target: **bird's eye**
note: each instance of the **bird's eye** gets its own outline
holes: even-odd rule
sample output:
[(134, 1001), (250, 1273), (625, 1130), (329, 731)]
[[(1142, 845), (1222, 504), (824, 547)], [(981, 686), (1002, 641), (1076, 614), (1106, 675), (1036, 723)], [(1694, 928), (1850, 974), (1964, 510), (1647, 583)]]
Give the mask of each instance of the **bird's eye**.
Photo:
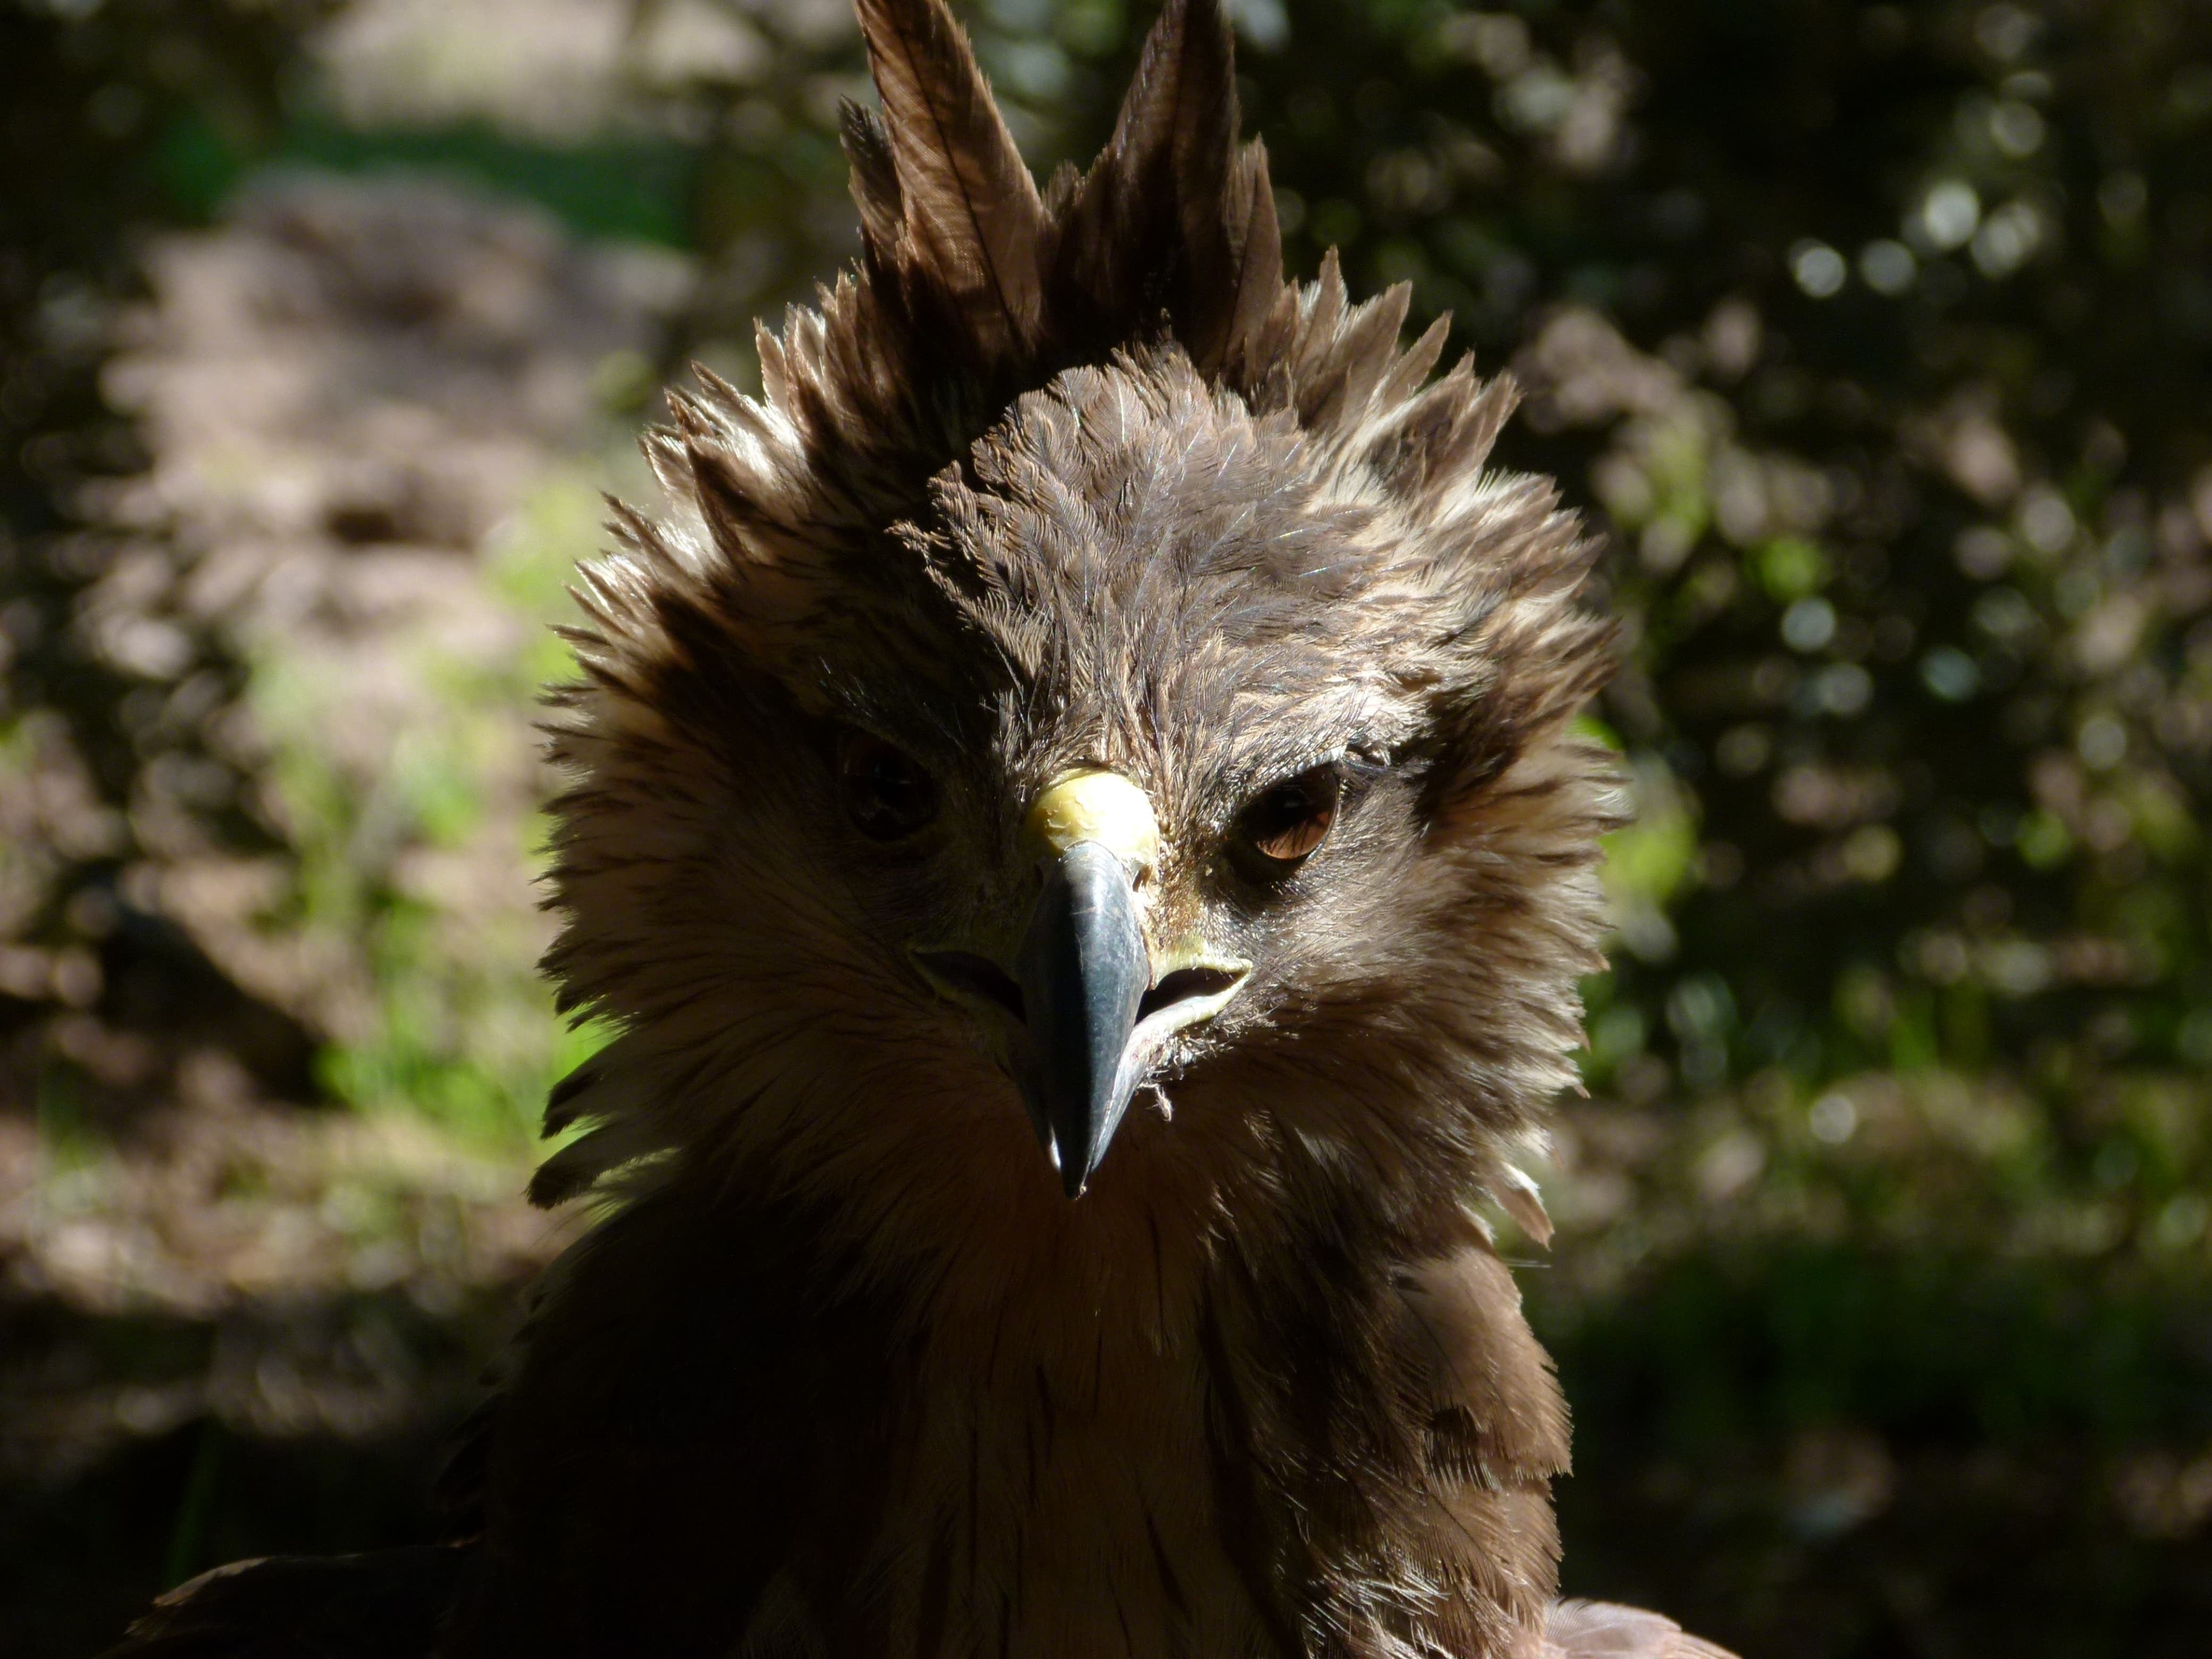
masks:
[(841, 744), (839, 754), (840, 787), (846, 812), (855, 828), (872, 840), (892, 842), (913, 835), (934, 820), (939, 805), (936, 782), (919, 763), (891, 744), (866, 734), (850, 734)]
[(1344, 787), (1340, 769), (1331, 764), (1320, 766), (1265, 790), (1244, 808), (1237, 821), (1237, 839), (1255, 858), (1263, 873), (1280, 874), (1301, 862), (1325, 840), (1336, 818)]

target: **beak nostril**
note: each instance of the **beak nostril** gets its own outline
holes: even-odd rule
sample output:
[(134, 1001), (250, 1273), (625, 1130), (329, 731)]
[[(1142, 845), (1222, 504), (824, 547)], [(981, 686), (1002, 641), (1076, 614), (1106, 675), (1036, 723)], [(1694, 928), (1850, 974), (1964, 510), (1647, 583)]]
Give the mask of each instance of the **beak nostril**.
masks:
[(1139, 1004), (1139, 1022), (1184, 1001), (1219, 996), (1234, 988), (1243, 979), (1243, 973), (1218, 967), (1200, 965), (1179, 969), (1169, 973), (1146, 992)]

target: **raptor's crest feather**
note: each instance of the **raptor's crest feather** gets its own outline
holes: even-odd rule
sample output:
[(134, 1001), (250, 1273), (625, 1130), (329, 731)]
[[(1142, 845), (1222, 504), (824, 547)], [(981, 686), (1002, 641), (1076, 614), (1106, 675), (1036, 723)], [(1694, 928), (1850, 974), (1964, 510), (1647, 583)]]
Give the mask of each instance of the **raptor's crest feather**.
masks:
[[(1085, 173), (1068, 169), (1040, 197), (962, 33), (942, 0), (860, 0), (859, 9), (882, 111), (848, 106), (843, 131), (865, 240), (860, 265), (758, 339), (763, 393), (753, 399), (704, 374), (701, 393), (674, 398), (675, 423), (650, 441), (658, 471), (678, 498), (695, 500), (743, 592), (718, 595), (772, 623), (803, 601), (808, 575), (830, 574), (923, 501), (925, 483), (1025, 393), (1066, 368), (1172, 341), (1208, 382), (1238, 396), (1256, 416), (1288, 413), (1314, 441), (1425, 523), (1453, 518), (1516, 395), (1509, 378), (1478, 382), (1468, 362), (1428, 384), (1449, 333), (1443, 319), (1403, 352), (1398, 344), (1411, 294), (1403, 283), (1362, 305), (1350, 302), (1333, 253), (1315, 284), (1286, 283), (1266, 154), (1257, 139), (1240, 144), (1230, 26), (1220, 0), (1169, 0), (1151, 33), (1110, 141)], [(632, 521), (620, 527), (635, 550), (675, 575), (685, 563), (667, 537)]]

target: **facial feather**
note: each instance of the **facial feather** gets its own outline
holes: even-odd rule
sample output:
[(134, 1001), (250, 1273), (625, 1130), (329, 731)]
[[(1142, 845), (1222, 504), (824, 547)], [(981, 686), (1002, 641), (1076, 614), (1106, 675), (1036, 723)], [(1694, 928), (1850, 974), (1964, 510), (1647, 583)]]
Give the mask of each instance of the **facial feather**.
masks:
[[(735, 1144), (778, 1115), (738, 1084), (749, 1042), (779, 1077), (796, 1054), (776, 1025), (817, 1030), (902, 1010), (885, 1048), (909, 1054), (928, 1005), (898, 957), (902, 941), (1010, 889), (1013, 810), (1048, 778), (1076, 763), (1122, 769), (1154, 798), (1182, 864), (1170, 874), (1266, 949), (1243, 1019), (1249, 1054), (1225, 1023), (1209, 1073), (1273, 1075), (1297, 1036), (1327, 1028), (1329, 1075), (1358, 1078), (1364, 1112), (1386, 1126), (1391, 1099), (1419, 1103), (1422, 1128), (1513, 1134), (1565, 1076), (1559, 1052), (1575, 1039), (1569, 977), (1588, 968), (1595, 945), (1594, 839), (1612, 814), (1604, 759), (1565, 730), (1601, 663), (1604, 633), (1574, 603), (1586, 552), (1542, 489), (1503, 484), (1438, 523), (1375, 472), (1347, 478), (1339, 451), (1282, 410), (1258, 416), (1169, 342), (1054, 376), (930, 480), (926, 500), (881, 532), (874, 562), (815, 592), (771, 651), (751, 649), (756, 615), (720, 601), (742, 554), (707, 567), (659, 550), (622, 566), (590, 596), (623, 625), (585, 646), (613, 663), (579, 698), (592, 714), (557, 739), (584, 777), (564, 801), (557, 891), (573, 919), (553, 959), (572, 994), (672, 1054), (714, 1042), (684, 1074), (761, 1124), (724, 1127)], [(1228, 821), (1261, 780), (1352, 751), (1380, 773), (1327, 854), (1268, 904), (1236, 904), (1209, 865)], [(877, 872), (836, 822), (823, 757), (840, 720), (881, 727), (945, 777), (958, 828), (933, 865)], [(1390, 1032), (1389, 1053), (1366, 1054), (1373, 1028)], [(1337, 1093), (1316, 1076), (1301, 1098)]]

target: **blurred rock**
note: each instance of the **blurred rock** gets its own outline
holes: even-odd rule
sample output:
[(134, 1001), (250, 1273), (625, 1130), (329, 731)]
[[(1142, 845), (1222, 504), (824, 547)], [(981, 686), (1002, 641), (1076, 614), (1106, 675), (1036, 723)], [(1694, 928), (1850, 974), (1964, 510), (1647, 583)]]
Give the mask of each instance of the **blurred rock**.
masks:
[(772, 78), (794, 45), (815, 47), (845, 40), (856, 33), (851, 8), (839, 0), (353, 0), (316, 37), (312, 51), (335, 112), (356, 127), (438, 125), (480, 121), (518, 137), (562, 143), (620, 130), (664, 126), (673, 113), (659, 100), (705, 85), (744, 88)]
[[(614, 366), (657, 353), (662, 324), (686, 293), (686, 266), (672, 255), (577, 245), (542, 215), (421, 180), (361, 183), (303, 176), (263, 187), (215, 231), (165, 238), (149, 252), (152, 303), (130, 317), (105, 380), (111, 399), (136, 417), (152, 460), (144, 474), (107, 491), (99, 506), (123, 538), (106, 577), (87, 593), (82, 625), (105, 652), (182, 689), (202, 665), (185, 641), (245, 665), (243, 693), (193, 712), (275, 845), (251, 853), (214, 828), (196, 793), (222, 793), (197, 773), (149, 764), (141, 775), (130, 818), (145, 861), (125, 883), (184, 928), (240, 984), (329, 1037), (365, 1038), (379, 994), (359, 915), (301, 906), (299, 869), (332, 836), (356, 879), (435, 885), (440, 927), (460, 940), (502, 927), (538, 940), (523, 848), (541, 788), (523, 697), (492, 712), (464, 779), (465, 823), (427, 827), (398, 775), (422, 760), (421, 737), (451, 721), (455, 676), (524, 662), (539, 627), (491, 568), (502, 534), (536, 489), (608, 439), (596, 386)], [(307, 760), (288, 742), (311, 728), (314, 778), (283, 777)], [(181, 643), (155, 663), (137, 642), (154, 635)]]
[[(505, 1326), (507, 1298), (573, 1235), (576, 1224), (530, 1210), (518, 1197), (524, 1163), (467, 1152), (424, 1123), (402, 1115), (310, 1117), (207, 1097), (205, 1087), (125, 1152), (0, 1117), (0, 1482), (64, 1480), (120, 1443), (209, 1414), (246, 1435), (365, 1437), (395, 1432), (472, 1393), (485, 1350), (456, 1352), (440, 1328), (473, 1322), (487, 1343)], [(125, 1364), (88, 1346), (100, 1325), (171, 1334), (128, 1340)]]

